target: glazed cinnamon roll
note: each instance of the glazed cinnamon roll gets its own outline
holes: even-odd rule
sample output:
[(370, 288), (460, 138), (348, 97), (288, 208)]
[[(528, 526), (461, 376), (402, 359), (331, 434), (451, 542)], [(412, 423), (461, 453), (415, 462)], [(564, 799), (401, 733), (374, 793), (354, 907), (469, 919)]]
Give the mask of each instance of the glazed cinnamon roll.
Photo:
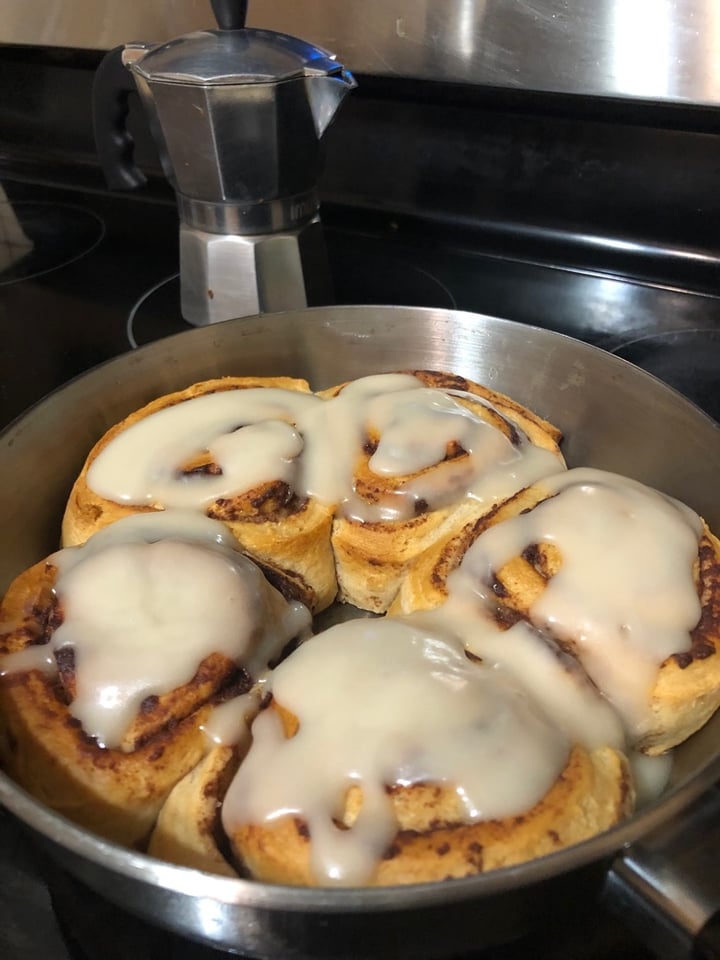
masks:
[(63, 544), (77, 544), (98, 528), (133, 513), (190, 506), (226, 523), (243, 546), (256, 560), (268, 561), (301, 579), (314, 595), (310, 608), (319, 613), (336, 598), (376, 613), (387, 609), (410, 562), (439, 536), (448, 520), (469, 511), (475, 516), (544, 474), (563, 469), (559, 431), (510, 399), (457, 376), (421, 371), (368, 377), (312, 395), (306, 382), (281, 378), (228, 378), (206, 382), (153, 401), (107, 432), (91, 452), (71, 494), (63, 522)]
[(540, 477), (564, 469), (558, 429), (509, 398), (460, 376), (430, 371), (415, 371), (364, 378), (331, 388), (320, 394), (330, 400), (328, 441), (334, 445), (335, 470), (341, 472), (332, 537), (339, 587), (339, 598), (367, 610), (382, 612), (388, 608), (413, 561), (442, 535), (448, 523), (459, 524), (462, 517), (481, 514)]
[[(223, 796), (213, 792), (220, 770), (233, 752), (219, 747), (204, 777), (192, 775), (177, 787), (163, 812), (163, 843), (154, 848), (190, 864), (211, 863), (224, 848), (224, 867), (263, 881), (301, 885), (381, 885), (423, 882), (471, 875), (531, 859), (582, 840), (614, 824), (634, 808), (634, 784), (610, 709), (590, 687), (577, 690), (575, 703), (581, 717), (571, 718), (564, 689), (555, 707), (536, 698), (507, 674), (468, 655), (457, 637), (411, 618), (352, 621), (335, 627), (301, 645), (272, 673), (272, 699), (251, 724), (252, 742)], [(215, 826), (209, 826), (208, 813), (217, 809)], [(595, 721), (587, 723), (587, 705)]]
[(62, 526), (62, 545), (78, 545), (99, 529), (123, 517), (138, 513), (180, 508), (196, 510), (225, 523), (250, 556), (279, 568), (303, 583), (315, 612), (329, 606), (336, 594), (336, 582), (330, 540), (332, 508), (309, 495), (298, 483), (298, 465), (305, 441), (297, 423), (322, 401), (312, 394), (306, 381), (288, 378), (242, 378), (229, 377), (197, 383), (187, 389), (158, 398), (107, 431), (91, 451), (69, 497)]
[(661, 754), (699, 730), (720, 704), (720, 543), (701, 518), (684, 505), (630, 479), (594, 469), (577, 468), (540, 481), (499, 506), (491, 515), (465, 525), (421, 558), (402, 585), (393, 612), (442, 606), (445, 616), (462, 615), (474, 609), (489, 609), (498, 620), (509, 625), (520, 619), (534, 625), (575, 657), (624, 718), (634, 747), (650, 755)]
[(310, 613), (302, 603), (284, 598), (246, 557), (223, 525), (196, 514), (178, 511), (125, 518), (94, 535), (84, 546), (63, 549), (21, 574), (11, 585), (0, 607), (0, 762), (7, 773), (47, 805), (97, 833), (128, 846), (144, 847), (161, 806), (175, 783), (196, 766), (209, 748), (202, 727), (216, 704), (247, 689), (309, 625)]

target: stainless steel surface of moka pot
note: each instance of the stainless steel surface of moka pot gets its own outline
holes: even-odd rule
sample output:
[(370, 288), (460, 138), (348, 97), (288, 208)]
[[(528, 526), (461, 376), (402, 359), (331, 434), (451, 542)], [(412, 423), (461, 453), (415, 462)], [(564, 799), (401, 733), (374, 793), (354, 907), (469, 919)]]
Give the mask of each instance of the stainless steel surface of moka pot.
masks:
[(235, 317), (296, 308), (329, 301), (330, 293), (316, 185), (320, 164), (320, 141), (346, 94), (356, 85), (354, 79), (328, 52), (285, 34), (243, 27), (244, 11), (235, 4), (214, 5), (221, 28), (194, 32), (161, 44), (129, 43), (110, 52), (97, 70), (93, 107), (97, 148), (109, 184), (117, 188), (133, 188), (145, 180), (131, 159), (132, 142), (125, 126), (127, 92), (136, 88), (144, 106), (165, 174), (176, 191), (180, 220), (180, 269), (181, 309), (186, 321), (199, 326)]

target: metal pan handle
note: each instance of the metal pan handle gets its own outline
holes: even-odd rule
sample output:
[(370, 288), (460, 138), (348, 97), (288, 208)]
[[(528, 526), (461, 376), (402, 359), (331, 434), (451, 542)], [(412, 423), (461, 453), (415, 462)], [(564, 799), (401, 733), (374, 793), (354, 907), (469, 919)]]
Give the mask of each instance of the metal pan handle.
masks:
[(672, 819), (627, 848), (614, 862), (608, 874), (603, 894), (607, 906), (662, 960), (718, 960), (720, 956), (720, 785), (715, 785)]

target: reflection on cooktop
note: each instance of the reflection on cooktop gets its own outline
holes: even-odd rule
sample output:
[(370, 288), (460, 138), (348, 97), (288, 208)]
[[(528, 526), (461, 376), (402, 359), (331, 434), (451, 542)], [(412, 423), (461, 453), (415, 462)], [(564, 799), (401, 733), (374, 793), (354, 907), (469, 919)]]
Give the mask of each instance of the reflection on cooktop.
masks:
[[(336, 245), (330, 247), (329, 256), (336, 303), (385, 305), (397, 304), (453, 309), (456, 305), (454, 295), (440, 280), (423, 267), (406, 259), (390, 255), (379, 258), (374, 247), (355, 242), (351, 250), (341, 249)], [(128, 343), (134, 348), (153, 341), (192, 328), (182, 316), (180, 308), (180, 281), (177, 273), (160, 280), (143, 294), (130, 310), (127, 323)]]
[(639, 366), (676, 389), (720, 422), (720, 383), (717, 375), (720, 370), (720, 330), (708, 329), (698, 329), (659, 333), (631, 340), (611, 352)]
[(105, 227), (101, 218), (85, 208), (71, 204), (16, 201), (12, 203), (6, 199), (0, 186), (0, 286), (42, 275), (73, 262), (87, 254), (99, 244), (105, 234)]

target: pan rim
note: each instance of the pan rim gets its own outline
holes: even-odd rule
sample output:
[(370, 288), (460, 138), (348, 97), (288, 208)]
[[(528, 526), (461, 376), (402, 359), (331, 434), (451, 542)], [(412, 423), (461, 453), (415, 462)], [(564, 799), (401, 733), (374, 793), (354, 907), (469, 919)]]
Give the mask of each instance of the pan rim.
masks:
[(8, 811), (46, 840), (72, 854), (114, 873), (182, 895), (209, 898), (228, 905), (244, 905), (268, 910), (373, 913), (422, 907), (494, 896), (519, 887), (532, 885), (595, 863), (604, 863), (609, 867), (616, 856), (681, 813), (706, 790), (720, 779), (720, 755), (712, 758), (687, 780), (611, 829), (565, 849), (519, 864), (468, 877), (417, 884), (379, 887), (302, 887), (268, 883), (251, 879), (226, 877), (165, 862), (105, 839), (78, 825), (43, 804), (0, 771), (0, 801)]

